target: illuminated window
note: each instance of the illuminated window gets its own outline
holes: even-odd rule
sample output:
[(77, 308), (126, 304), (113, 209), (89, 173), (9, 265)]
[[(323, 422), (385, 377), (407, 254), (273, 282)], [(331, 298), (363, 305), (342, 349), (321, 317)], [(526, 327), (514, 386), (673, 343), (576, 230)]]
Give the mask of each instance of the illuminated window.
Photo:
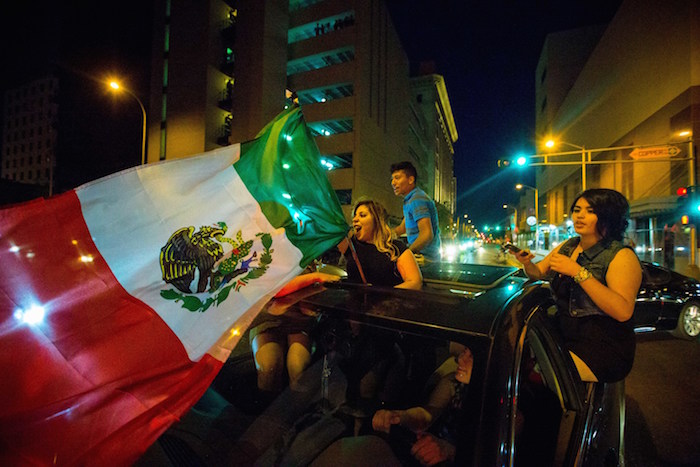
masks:
[(309, 56), (287, 62), (287, 75), (290, 76), (299, 73), (323, 68), (337, 64), (348, 62), (354, 60), (354, 47), (350, 46), (329, 51), (325, 51), (319, 54), (313, 56)]
[(344, 153), (340, 154), (334, 154), (322, 155), (321, 160), (321, 164), (324, 169), (328, 170), (332, 170), (352, 167), (352, 153)]
[(313, 136), (329, 136), (335, 134), (347, 133), (353, 131), (353, 119), (342, 119), (338, 120), (334, 120), (319, 122), (308, 123)]
[(300, 105), (325, 102), (340, 98), (352, 96), (354, 93), (354, 88), (352, 83), (343, 83), (341, 84), (335, 84), (329, 87), (323, 87), (305, 90), (297, 93)]

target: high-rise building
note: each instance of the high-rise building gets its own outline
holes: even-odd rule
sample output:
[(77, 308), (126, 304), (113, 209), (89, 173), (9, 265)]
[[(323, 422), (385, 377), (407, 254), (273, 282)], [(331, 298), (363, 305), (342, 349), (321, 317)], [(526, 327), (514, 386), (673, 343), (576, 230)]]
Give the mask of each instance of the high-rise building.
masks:
[(16, 87), (5, 92), (3, 109), (2, 154), (0, 161), (0, 179), (44, 186), (48, 188), (51, 181), (55, 164), (56, 142), (56, 130), (58, 103), (58, 79), (54, 76), (46, 76)]
[(329, 178), (349, 218), (352, 203), (363, 197), (370, 197), (383, 203), (394, 217), (402, 217), (402, 201), (393, 194), (390, 184), (390, 165), (403, 159), (418, 163), (408, 152), (407, 138), (410, 94), (409, 81), (409, 63), (383, 1), (349, 1), (333, 0), (317, 1), (291, 0), (287, 72), (289, 89), (296, 93), (323, 157), (322, 163), (329, 171)]
[(287, 0), (241, 1), (206, 0), (202, 1), (174, 0), (155, 1), (148, 139), (148, 162), (183, 157), (211, 150), (231, 143), (252, 139), (263, 126), (283, 109), (285, 101), (286, 73)]
[(421, 169), (420, 186), (435, 195), (449, 210), (454, 212), (454, 181), (451, 158), (436, 155), (450, 152), (456, 133), (444, 84), (431, 83), (433, 90), (426, 94), (428, 113), (430, 131), (439, 132), (444, 141), (437, 143), (429, 136), (428, 154), (409, 150), (411, 112), (423, 112), (412, 104), (408, 60), (383, 1), (303, 0), (210, 0), (203, 2), (180, 0), (157, 0), (154, 16), (153, 59), (148, 138), (148, 161), (154, 161), (182, 157), (207, 151), (230, 143), (252, 139), (262, 127), (286, 106), (297, 101), (322, 153), (318, 164), (325, 168), (348, 218), (353, 203), (362, 197), (370, 197), (383, 203), (395, 219), (402, 216), (402, 200), (393, 194), (390, 184), (390, 164), (408, 159)]
[(456, 206), (456, 179), (454, 175), (454, 144), (458, 137), (445, 82), (443, 77), (423, 69), (424, 74), (411, 78), (411, 86), (412, 98), (410, 103), (411, 117), (409, 121), (409, 153), (418, 163), (419, 180), (423, 178), (427, 182), (426, 192), (432, 196), (438, 208), (442, 231), (446, 233), (451, 230)]

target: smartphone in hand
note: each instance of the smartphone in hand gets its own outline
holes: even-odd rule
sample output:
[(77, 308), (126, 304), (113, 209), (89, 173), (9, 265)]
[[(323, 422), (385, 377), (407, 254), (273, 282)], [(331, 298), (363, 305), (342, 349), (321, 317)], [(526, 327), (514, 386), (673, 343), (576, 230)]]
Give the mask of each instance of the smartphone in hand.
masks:
[(516, 246), (510, 243), (506, 243), (502, 245), (503, 248), (510, 251), (514, 254), (516, 255), (520, 253), (521, 253), (522, 250)]

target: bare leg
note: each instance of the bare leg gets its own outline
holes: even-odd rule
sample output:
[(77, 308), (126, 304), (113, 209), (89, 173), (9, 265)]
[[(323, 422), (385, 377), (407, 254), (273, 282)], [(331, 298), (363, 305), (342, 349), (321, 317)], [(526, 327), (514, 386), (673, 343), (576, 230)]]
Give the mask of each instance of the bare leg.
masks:
[(278, 391), (282, 389), (283, 382), (282, 381), (284, 365), (284, 352), (282, 346), (271, 338), (268, 334), (264, 333), (258, 335), (254, 338), (252, 346), (257, 372), (259, 389), (266, 391)]
[(303, 372), (308, 366), (311, 360), (311, 355), (310, 351), (311, 345), (310, 338), (301, 332), (296, 334), (289, 334), (288, 339), (287, 368), (291, 389), (296, 389), (296, 384)]
[(580, 376), (582, 381), (587, 382), (597, 382), (598, 380), (596, 376), (584, 361), (570, 350), (570, 354), (575, 364)]

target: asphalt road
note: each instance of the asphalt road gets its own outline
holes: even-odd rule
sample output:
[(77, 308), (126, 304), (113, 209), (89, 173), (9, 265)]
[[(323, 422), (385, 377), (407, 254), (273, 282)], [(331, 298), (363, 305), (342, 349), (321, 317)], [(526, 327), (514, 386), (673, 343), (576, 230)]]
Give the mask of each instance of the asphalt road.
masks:
[(626, 381), (626, 453), (627, 465), (632, 467), (677, 466), (700, 466), (700, 343), (677, 339), (665, 332), (639, 335), (634, 366)]

